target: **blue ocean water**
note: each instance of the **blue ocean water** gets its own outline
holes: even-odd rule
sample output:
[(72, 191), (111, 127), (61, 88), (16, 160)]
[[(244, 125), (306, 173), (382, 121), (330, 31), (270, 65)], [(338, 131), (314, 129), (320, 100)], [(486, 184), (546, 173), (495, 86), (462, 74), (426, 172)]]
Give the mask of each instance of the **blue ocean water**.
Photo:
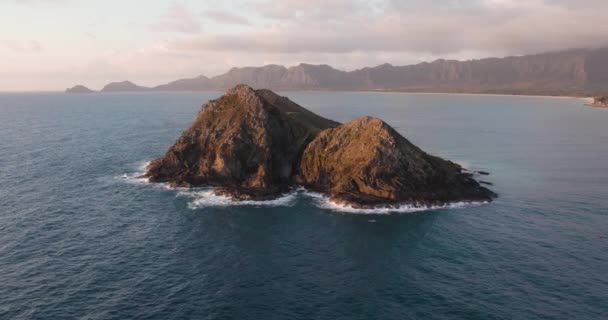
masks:
[(469, 168), (492, 172), (486, 179), (500, 196), (493, 204), (410, 213), (374, 214), (345, 213), (323, 206), (323, 200), (300, 193), (271, 203), (236, 206), (203, 191), (172, 190), (134, 180), (143, 163), (161, 155), (194, 118), (202, 103), (221, 93), (165, 93), (68, 95), (56, 93), (0, 94), (0, 319), (602, 319), (608, 316), (608, 110), (585, 107), (580, 99), (527, 97), (369, 93), (290, 92), (284, 94), (313, 111), (341, 122), (366, 114), (381, 117), (416, 144), (431, 153), (457, 161)]

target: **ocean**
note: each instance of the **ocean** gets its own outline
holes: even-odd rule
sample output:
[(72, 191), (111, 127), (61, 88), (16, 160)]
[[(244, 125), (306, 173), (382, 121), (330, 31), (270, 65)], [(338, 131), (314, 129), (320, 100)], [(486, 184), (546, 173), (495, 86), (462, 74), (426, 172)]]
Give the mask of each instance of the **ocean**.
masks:
[(602, 319), (608, 316), (608, 110), (585, 107), (582, 99), (532, 97), (389, 93), (323, 92), (281, 92), (301, 105), (324, 116), (342, 122), (364, 115), (379, 116), (425, 151), (454, 161), (468, 168), (492, 173), (482, 177), (500, 197), (490, 204), (461, 204), (425, 210), (403, 207), (396, 210), (358, 210), (336, 206), (320, 195), (298, 189), (274, 201), (238, 203), (214, 195), (207, 189), (172, 189), (137, 178), (146, 162), (161, 156), (195, 117), (201, 105), (222, 93), (139, 93), (72, 95), (57, 93), (0, 93), (0, 319), (573, 319)]

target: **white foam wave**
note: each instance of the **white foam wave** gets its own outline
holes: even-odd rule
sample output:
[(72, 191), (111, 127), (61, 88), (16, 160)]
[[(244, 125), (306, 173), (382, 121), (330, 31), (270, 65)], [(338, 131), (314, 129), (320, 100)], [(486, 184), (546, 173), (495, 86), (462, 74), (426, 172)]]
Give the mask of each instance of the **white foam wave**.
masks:
[(453, 160), (451, 161), (459, 165), (466, 170), (471, 170), (472, 165), (470, 161), (466, 160)]
[(246, 206), (265, 206), (269, 207), (288, 206), (293, 205), (298, 196), (299, 191), (297, 190), (293, 191), (275, 199), (259, 201), (255, 200), (235, 200), (227, 196), (216, 194), (212, 189), (208, 188), (209, 189), (197, 190), (183, 190), (177, 193), (178, 195), (194, 199), (187, 205), (192, 209), (196, 209), (208, 207)]
[(405, 204), (396, 206), (371, 208), (355, 208), (349, 205), (341, 204), (333, 201), (324, 194), (309, 191), (302, 187), (300, 187), (275, 199), (262, 201), (252, 200), (235, 200), (227, 196), (216, 194), (212, 188), (197, 188), (193, 189), (185, 188), (175, 188), (166, 183), (150, 183), (149, 179), (142, 177), (145, 173), (151, 161), (144, 161), (136, 164), (133, 173), (126, 173), (117, 177), (129, 183), (140, 184), (151, 184), (169, 190), (177, 191), (177, 196), (191, 199), (187, 206), (192, 209), (197, 209), (209, 207), (247, 206), (264, 207), (293, 206), (299, 197), (304, 196), (312, 200), (315, 206), (319, 208), (342, 213), (367, 214), (375, 215), (397, 213), (411, 213), (423, 211), (443, 209), (454, 209), (478, 206), (489, 202), (458, 202), (437, 206), (418, 206)]
[(137, 164), (137, 167), (138, 171), (145, 173), (151, 163), (151, 161), (142, 161)]
[(317, 207), (343, 213), (364, 214), (371, 214), (376, 215), (396, 213), (412, 213), (424, 211), (443, 209), (454, 209), (480, 206), (489, 202), (456, 202), (443, 205), (433, 206), (418, 206), (405, 204), (387, 207), (365, 208), (355, 208), (349, 205), (337, 203), (333, 201), (328, 197), (322, 194), (307, 191), (303, 193), (314, 200)]
[(119, 176), (119, 178), (125, 180), (126, 182), (138, 184), (145, 184), (149, 183), (149, 178), (142, 177), (145, 173), (150, 163), (150, 161), (144, 161), (136, 164), (135, 169), (137, 171), (130, 173), (125, 173)]

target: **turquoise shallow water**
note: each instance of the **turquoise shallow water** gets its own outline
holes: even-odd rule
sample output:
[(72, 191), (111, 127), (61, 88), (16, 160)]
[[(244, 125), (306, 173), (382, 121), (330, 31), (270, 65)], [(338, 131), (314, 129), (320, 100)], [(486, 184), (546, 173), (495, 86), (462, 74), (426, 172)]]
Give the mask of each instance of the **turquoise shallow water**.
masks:
[(602, 319), (608, 312), (608, 110), (583, 107), (581, 100), (526, 97), (360, 93), (293, 92), (285, 94), (309, 109), (341, 122), (366, 114), (381, 117), (424, 150), (456, 161), (470, 168), (492, 172), (487, 178), (500, 197), (492, 204), (460, 208), (377, 215), (344, 213), (326, 208), (322, 200), (299, 193), (273, 203), (233, 206), (200, 190), (192, 192), (151, 185), (132, 180), (144, 162), (161, 155), (193, 119), (201, 104), (220, 93), (169, 93), (72, 95), (56, 94), (0, 94), (0, 319), (521, 319)]

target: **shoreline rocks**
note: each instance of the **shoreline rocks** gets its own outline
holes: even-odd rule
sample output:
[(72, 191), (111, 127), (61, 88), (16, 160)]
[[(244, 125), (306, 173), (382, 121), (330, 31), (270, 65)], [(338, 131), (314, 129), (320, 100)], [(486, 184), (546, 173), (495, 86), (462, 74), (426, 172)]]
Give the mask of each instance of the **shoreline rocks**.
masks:
[(602, 97), (596, 97), (592, 99), (594, 99), (593, 102), (587, 104), (585, 105), (595, 107), (602, 108), (608, 108), (608, 96), (604, 96)]
[(151, 162), (145, 175), (152, 182), (162, 182), (181, 187), (213, 186), (217, 194), (227, 195), (237, 200), (268, 200), (278, 197), (291, 188), (298, 185), (326, 194), (334, 201), (359, 208), (405, 204), (424, 206), (442, 205), (450, 202), (465, 201), (491, 201), (497, 195), (482, 186), (458, 165), (426, 153), (411, 143), (381, 119), (367, 117), (359, 118), (342, 125), (334, 121), (326, 119), (269, 90), (255, 90), (245, 85), (240, 85), (227, 91), (225, 95), (204, 105), (193, 123), (168, 150), (164, 156)]

